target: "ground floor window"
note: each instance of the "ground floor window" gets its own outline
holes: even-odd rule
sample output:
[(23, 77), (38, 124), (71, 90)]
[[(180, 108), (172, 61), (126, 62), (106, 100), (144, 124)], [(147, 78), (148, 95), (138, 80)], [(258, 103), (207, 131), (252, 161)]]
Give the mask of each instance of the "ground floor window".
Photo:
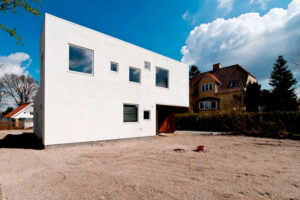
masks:
[(213, 100), (211, 101), (200, 101), (199, 104), (199, 109), (202, 110), (213, 110), (217, 109), (217, 101)]
[(145, 110), (144, 113), (144, 120), (149, 120), (150, 118), (150, 111)]
[(124, 104), (123, 107), (123, 121), (126, 122), (138, 122), (138, 105), (132, 105)]

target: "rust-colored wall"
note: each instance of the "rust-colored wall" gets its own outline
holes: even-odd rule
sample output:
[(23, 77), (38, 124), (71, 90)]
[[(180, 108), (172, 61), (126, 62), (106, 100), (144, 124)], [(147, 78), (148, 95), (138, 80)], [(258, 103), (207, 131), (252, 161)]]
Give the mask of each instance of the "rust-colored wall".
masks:
[(158, 115), (158, 133), (171, 133), (175, 132), (175, 114), (174, 109), (165, 107), (161, 107), (157, 109)]

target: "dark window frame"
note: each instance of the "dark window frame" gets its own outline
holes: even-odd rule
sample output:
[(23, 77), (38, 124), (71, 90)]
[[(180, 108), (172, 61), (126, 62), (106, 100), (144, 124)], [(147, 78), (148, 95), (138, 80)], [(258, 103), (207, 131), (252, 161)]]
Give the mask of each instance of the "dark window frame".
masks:
[[(126, 123), (138, 123), (139, 121), (139, 105), (137, 104), (130, 104), (124, 103), (123, 106), (123, 122)], [(136, 121), (132, 121), (128, 120), (125, 119), (125, 108), (126, 106), (131, 107), (136, 107)]]

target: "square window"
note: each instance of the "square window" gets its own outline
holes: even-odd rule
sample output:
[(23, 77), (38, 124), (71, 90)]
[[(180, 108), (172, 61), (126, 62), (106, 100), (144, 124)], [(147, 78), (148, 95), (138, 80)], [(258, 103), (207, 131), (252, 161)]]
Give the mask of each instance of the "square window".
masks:
[(111, 71), (116, 72), (118, 72), (118, 63), (112, 62), (111, 63)]
[(150, 111), (144, 111), (144, 120), (149, 120), (150, 118)]
[(167, 88), (169, 87), (169, 71), (158, 67), (156, 69), (156, 86)]
[(141, 70), (137, 68), (130, 67), (129, 70), (129, 81), (139, 83), (141, 82), (140, 78), (141, 80)]
[(123, 121), (126, 122), (138, 122), (138, 105), (130, 105), (124, 104), (123, 107)]
[(69, 45), (69, 70), (72, 71), (80, 72), (82, 73), (93, 74), (93, 50), (91, 50), (84, 48), (71, 45)]
[(150, 70), (151, 68), (151, 63), (147, 61), (144, 62), (145, 68), (145, 69)]

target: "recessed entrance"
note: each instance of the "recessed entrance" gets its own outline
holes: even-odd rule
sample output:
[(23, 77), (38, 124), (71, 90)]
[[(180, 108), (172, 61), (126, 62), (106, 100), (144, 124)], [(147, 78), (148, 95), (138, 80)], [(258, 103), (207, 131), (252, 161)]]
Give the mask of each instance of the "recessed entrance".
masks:
[(157, 105), (156, 108), (156, 132), (157, 134), (162, 133), (174, 133), (175, 131), (175, 113), (176, 107), (168, 106)]

